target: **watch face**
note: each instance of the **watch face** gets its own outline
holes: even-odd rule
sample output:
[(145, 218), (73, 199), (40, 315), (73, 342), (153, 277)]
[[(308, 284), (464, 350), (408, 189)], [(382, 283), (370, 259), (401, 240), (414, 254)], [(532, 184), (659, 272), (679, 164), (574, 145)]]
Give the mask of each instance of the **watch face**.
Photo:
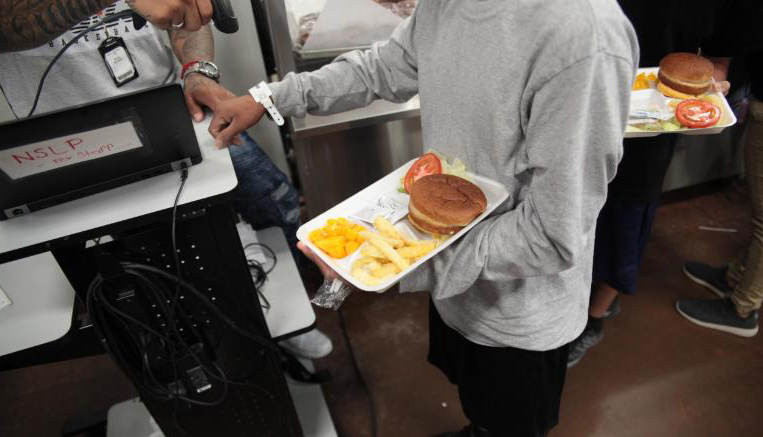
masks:
[(202, 69), (212, 77), (219, 77), (219, 71), (217, 67), (214, 63), (208, 62), (202, 62), (201, 65)]
[(200, 74), (216, 81), (219, 81), (220, 75), (218, 68), (215, 64), (207, 61), (200, 61), (194, 65), (187, 71), (186, 75), (194, 73)]

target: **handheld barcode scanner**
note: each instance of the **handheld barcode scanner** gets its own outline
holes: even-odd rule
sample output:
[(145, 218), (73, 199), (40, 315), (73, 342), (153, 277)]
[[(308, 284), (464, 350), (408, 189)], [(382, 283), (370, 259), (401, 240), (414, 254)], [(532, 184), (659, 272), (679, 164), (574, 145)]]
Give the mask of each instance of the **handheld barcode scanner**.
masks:
[[(224, 33), (231, 34), (237, 32), (239, 29), (239, 25), (231, 4), (229, 0), (211, 0), (213, 8), (213, 15), (212, 19), (217, 29)], [(133, 13), (133, 23), (136, 30), (141, 29), (146, 23), (146, 19), (136, 13)]]

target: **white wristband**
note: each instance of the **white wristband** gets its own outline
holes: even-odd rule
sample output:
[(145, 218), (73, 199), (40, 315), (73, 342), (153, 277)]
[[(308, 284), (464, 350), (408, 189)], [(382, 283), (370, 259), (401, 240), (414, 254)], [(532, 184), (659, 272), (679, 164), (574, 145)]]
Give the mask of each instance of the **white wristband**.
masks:
[(264, 81), (249, 90), (249, 92), (257, 103), (259, 103), (263, 105), (277, 125), (281, 126), (284, 125), (284, 119), (275, 107), (271, 98), (272, 92)]

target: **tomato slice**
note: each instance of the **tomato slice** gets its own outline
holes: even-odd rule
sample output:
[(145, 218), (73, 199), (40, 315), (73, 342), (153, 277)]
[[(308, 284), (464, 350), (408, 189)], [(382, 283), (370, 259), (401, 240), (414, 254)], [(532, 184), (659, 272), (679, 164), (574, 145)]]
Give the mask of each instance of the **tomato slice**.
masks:
[(715, 105), (705, 101), (694, 99), (685, 100), (678, 104), (676, 108), (676, 118), (680, 124), (689, 128), (701, 128), (713, 126), (719, 121), (721, 113), (721, 109)]
[(442, 167), (441, 162), (438, 156), (432, 153), (427, 153), (417, 160), (408, 171), (404, 179), (404, 187), (406, 192), (410, 193), (413, 183), (422, 177), (432, 174), (442, 174)]

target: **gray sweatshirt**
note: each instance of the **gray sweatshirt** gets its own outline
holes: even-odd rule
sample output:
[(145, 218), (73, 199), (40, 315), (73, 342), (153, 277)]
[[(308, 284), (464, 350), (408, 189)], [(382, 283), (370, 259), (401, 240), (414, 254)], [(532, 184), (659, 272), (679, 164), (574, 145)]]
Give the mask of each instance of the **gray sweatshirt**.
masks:
[(510, 199), (488, 218), (401, 282), (401, 291), (430, 291), (442, 320), (474, 343), (489, 346), (510, 346), (530, 350), (549, 350), (570, 342), (582, 331), (587, 319), (596, 219), (622, 154), (622, 138), (628, 112), (630, 88), (638, 62), (638, 44), (634, 30), (614, 0), (421, 0), (415, 14), (396, 29), (389, 41), (342, 56), (316, 72), (287, 75), (282, 82), (271, 84), (276, 105), (285, 115), (329, 114), (363, 106), (378, 98), (400, 103), (420, 94), (424, 149), (433, 148), (448, 156), (461, 158), (472, 172), (497, 180), (510, 191)]

